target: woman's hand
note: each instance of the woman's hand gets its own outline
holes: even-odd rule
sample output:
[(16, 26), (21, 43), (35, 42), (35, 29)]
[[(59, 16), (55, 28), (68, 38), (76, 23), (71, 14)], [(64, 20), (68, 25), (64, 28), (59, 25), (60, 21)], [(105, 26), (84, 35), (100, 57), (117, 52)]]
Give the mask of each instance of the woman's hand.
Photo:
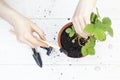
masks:
[(75, 29), (78, 34), (84, 38), (86, 38), (87, 39), (90, 34), (88, 34), (84, 32), (84, 29), (87, 23), (88, 25), (90, 22), (90, 16), (93, 9), (96, 3), (96, 0), (79, 0), (79, 2), (76, 9), (72, 19), (73, 24)]
[[(22, 42), (27, 44), (33, 48), (38, 47), (36, 46), (40, 46), (47, 47), (47, 44), (44, 43), (45, 38), (44, 35), (43, 31), (36, 25), (28, 19), (26, 18), (15, 10), (8, 5), (6, 4), (4, 0), (0, 0), (0, 17), (7, 21), (13, 26), (15, 31), (14, 32), (16, 35), (18, 40)], [(38, 38), (33, 35), (33, 32), (38, 33), (36, 34), (40, 36)]]
[[(25, 18), (21, 17), (17, 20), (19, 21), (15, 21), (14, 28), (15, 31), (14, 31), (16, 35), (16, 36), (19, 41), (27, 44), (33, 48), (40, 46), (47, 47), (47, 44), (43, 43), (44, 39), (45, 41), (45, 36), (43, 31), (35, 24), (29, 20)], [(33, 32), (38, 33), (36, 34), (40, 36), (38, 37), (34, 36), (33, 33)]]

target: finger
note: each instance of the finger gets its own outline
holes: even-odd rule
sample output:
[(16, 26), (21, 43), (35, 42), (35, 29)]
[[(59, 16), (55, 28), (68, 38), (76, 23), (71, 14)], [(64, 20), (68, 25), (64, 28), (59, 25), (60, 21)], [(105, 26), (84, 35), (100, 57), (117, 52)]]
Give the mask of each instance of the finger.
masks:
[(88, 37), (82, 30), (80, 26), (81, 26), (78, 21), (77, 19), (77, 21), (73, 20), (73, 24), (75, 27), (76, 32), (81, 36), (84, 38), (87, 38)]
[(28, 45), (32, 48), (36, 48), (38, 46), (34, 45), (28, 41), (26, 40), (25, 40), (22, 42)]
[(83, 18), (79, 18), (79, 21), (78, 19), (80, 26), (81, 24), (82, 34), (83, 32), (86, 36), (87, 37), (91, 35), (89, 34), (87, 34), (84, 30), (84, 29), (89, 22), (88, 18), (85, 19), (84, 16)]
[(76, 21), (78, 21), (80, 26), (82, 30), (84, 30), (85, 24), (84, 19), (81, 17), (77, 19), (79, 20)]
[(46, 40), (44, 33), (40, 28), (35, 25), (32, 25), (34, 30), (39, 36), (42, 40)]
[(39, 37), (32, 35), (43, 44), (47, 45), (46, 47), (48, 47), (48, 44), (45, 40), (41, 40)]
[[(17, 37), (17, 40), (22, 43), (24, 43), (28, 45), (33, 48), (37, 47), (36, 46), (32, 44), (24, 38), (22, 37)], [(16, 34), (15, 33), (15, 35), (16, 35)]]
[(83, 18), (85, 25), (90, 24), (90, 16), (86, 17)]
[(33, 36), (32, 37), (32, 33), (30, 36), (30, 34), (26, 36), (25, 39), (35, 46), (40, 46), (47, 47), (47, 44), (43, 43), (39, 40)]
[[(87, 24), (90, 24), (90, 17), (86, 17), (82, 19), (84, 20), (85, 23), (85, 27)], [(91, 34), (85, 33), (89, 36), (91, 36)]]

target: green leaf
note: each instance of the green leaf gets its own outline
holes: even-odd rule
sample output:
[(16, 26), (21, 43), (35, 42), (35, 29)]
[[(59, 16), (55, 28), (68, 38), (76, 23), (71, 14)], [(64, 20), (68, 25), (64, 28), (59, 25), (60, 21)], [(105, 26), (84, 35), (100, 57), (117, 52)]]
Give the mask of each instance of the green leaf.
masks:
[(82, 55), (85, 56), (89, 54), (92, 55), (96, 54), (95, 53), (94, 46), (95, 48), (95, 37), (93, 36), (91, 36), (85, 45), (85, 46), (82, 47)]
[(92, 12), (90, 18), (91, 23), (93, 23), (94, 24), (98, 18), (97, 14), (96, 14)]
[(96, 8), (98, 18), (99, 17), (100, 19), (100, 15), (98, 9), (98, 8)]
[(90, 36), (90, 39), (89, 40), (93, 42), (95, 42), (95, 40), (96, 40), (94, 36)]
[(104, 31), (105, 34), (107, 30), (107, 32), (108, 32), (110, 36), (113, 36), (113, 31), (111, 27), (109, 26), (111, 25), (105, 24), (101, 23), (103, 22), (99, 22), (95, 24), (95, 27), (100, 29)]
[(91, 41), (90, 40), (87, 44), (86, 42), (86, 47), (89, 48), (94, 47), (95, 46), (95, 42)]
[(89, 48), (88, 51), (89, 53), (87, 54), (91, 55), (95, 55), (95, 49), (93, 48)]
[(107, 27), (107, 29), (106, 29), (108, 33), (112, 38), (113, 36), (113, 29), (111, 27)]
[(69, 37), (73, 37), (75, 33), (76, 32), (72, 31), (69, 33)]
[(105, 31), (107, 31), (110, 36), (113, 37), (113, 30), (110, 25), (106, 24), (103, 24), (103, 27)]
[(96, 28), (94, 32), (94, 37), (98, 40), (102, 41), (106, 40), (106, 35), (104, 31), (98, 28)]
[(87, 49), (86, 46), (83, 46), (82, 49), (82, 55), (84, 56), (88, 55)]
[(75, 32), (74, 26), (71, 27), (74, 32)]
[(95, 26), (95, 28), (103, 29), (100, 27), (103, 25), (100, 23), (96, 23)]
[(71, 28), (67, 28), (65, 31), (67, 33), (69, 33), (73, 30)]
[(85, 32), (90, 33), (90, 34), (94, 32), (95, 26), (94, 28), (94, 24), (90, 24), (86, 25), (86, 26), (84, 30)]
[(106, 29), (104, 25), (101, 21), (97, 21), (95, 24), (95, 27), (103, 30), (106, 31)]
[(85, 45), (87, 48), (94, 47), (94, 42), (93, 42), (89, 39)]
[(102, 23), (105, 24), (111, 25), (112, 23), (109, 17), (105, 17), (102, 19)]
[(94, 23), (94, 13), (92, 11), (90, 18), (91, 23)]

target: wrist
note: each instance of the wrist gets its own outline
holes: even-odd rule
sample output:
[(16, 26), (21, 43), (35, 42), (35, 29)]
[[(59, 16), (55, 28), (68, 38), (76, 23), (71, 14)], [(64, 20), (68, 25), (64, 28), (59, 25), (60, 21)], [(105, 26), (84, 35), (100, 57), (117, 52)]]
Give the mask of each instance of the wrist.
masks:
[(18, 22), (23, 21), (24, 17), (22, 15), (15, 11), (11, 12), (12, 13), (8, 16), (8, 20), (7, 21), (14, 27), (18, 24), (16, 23), (20, 23)]
[(0, 13), (0, 17), (7, 21), (8, 22), (13, 26), (17, 25), (16, 24), (16, 21), (17, 23), (20, 19), (24, 18), (22, 15), (8, 5), (3, 1), (0, 0), (0, 11), (1, 9)]

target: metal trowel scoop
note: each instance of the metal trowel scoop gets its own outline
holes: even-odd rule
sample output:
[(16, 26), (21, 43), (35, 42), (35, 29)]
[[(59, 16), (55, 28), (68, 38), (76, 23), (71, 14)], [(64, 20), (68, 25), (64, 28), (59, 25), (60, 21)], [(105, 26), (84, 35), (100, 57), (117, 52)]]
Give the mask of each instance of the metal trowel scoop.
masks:
[(35, 48), (32, 48), (33, 53), (34, 51), (33, 57), (36, 62), (38, 66), (42, 67), (42, 60), (40, 55), (36, 50)]

